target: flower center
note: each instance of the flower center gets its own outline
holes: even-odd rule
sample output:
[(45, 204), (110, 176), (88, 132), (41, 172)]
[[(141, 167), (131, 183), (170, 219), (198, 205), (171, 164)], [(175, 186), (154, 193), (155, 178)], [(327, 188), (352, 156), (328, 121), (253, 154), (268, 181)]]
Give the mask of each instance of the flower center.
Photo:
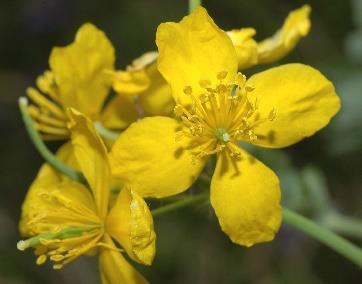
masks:
[[(37, 205), (38, 209), (31, 214), (26, 216), (26, 225), (28, 229), (27, 235), (33, 236), (28, 239), (19, 241), (17, 245), (19, 250), (24, 250), (28, 248), (35, 248), (35, 253), (38, 257), (37, 264), (43, 264), (48, 258), (54, 262), (53, 269), (60, 269), (64, 264), (68, 263), (92, 248), (98, 246), (101, 239), (104, 233), (103, 223), (94, 210), (85, 205), (77, 199), (71, 197), (63, 193), (66, 188), (61, 188), (46, 192), (38, 193), (39, 201)], [(71, 190), (79, 190), (75, 188)], [(78, 189), (83, 191), (83, 188)]]
[(69, 262), (81, 254), (93, 247), (95, 247), (97, 242), (101, 236), (100, 231), (100, 226), (79, 227), (77, 226), (66, 226), (56, 231), (44, 232), (26, 240), (22, 240), (17, 243), (17, 248), (22, 251), (28, 248), (36, 248), (36, 254), (39, 255), (36, 262), (39, 265), (43, 264), (48, 258), (56, 264), (52, 265), (54, 269), (60, 269), (65, 264)]
[(226, 129), (222, 128), (217, 128), (215, 132), (216, 137), (221, 141), (227, 143), (225, 142), (229, 142), (231, 137), (230, 138), (230, 134), (229, 134)]
[(185, 136), (191, 138), (194, 145), (198, 145), (194, 149), (194, 156), (201, 157), (217, 153), (224, 150), (228, 151), (231, 156), (237, 158), (240, 156), (240, 150), (238, 145), (238, 141), (254, 142), (258, 137), (253, 129), (258, 125), (268, 120), (273, 121), (277, 113), (272, 109), (268, 116), (263, 118), (258, 110), (256, 97), (251, 92), (255, 89), (246, 83), (246, 77), (239, 72), (233, 82), (226, 82), (227, 72), (223, 71), (217, 74), (218, 83), (213, 85), (207, 80), (200, 80), (199, 85), (203, 91), (201, 94), (195, 95), (191, 86), (184, 87), (184, 93), (191, 98), (192, 103), (191, 107), (187, 107), (178, 103), (175, 108), (175, 114), (182, 120), (183, 129), (177, 133), (177, 140)]

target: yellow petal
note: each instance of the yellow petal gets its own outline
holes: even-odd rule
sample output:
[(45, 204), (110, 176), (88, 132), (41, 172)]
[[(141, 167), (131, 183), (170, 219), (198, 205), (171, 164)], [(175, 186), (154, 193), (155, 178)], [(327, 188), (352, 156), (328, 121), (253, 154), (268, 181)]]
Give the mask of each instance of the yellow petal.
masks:
[(309, 66), (300, 64), (286, 64), (257, 74), (252, 77), (246, 82), (255, 88), (251, 94), (257, 98), (257, 102), (258, 111), (262, 117), (267, 117), (274, 108), (276, 115), (274, 121), (265, 121), (254, 128), (254, 132), (259, 138), (252, 143), (262, 146), (274, 148), (285, 147), (295, 143), (306, 137), (310, 136), (328, 124), (330, 120), (338, 111), (340, 107), (340, 101), (335, 92), (334, 85), (317, 70)]
[[(80, 184), (72, 181), (52, 181), (50, 176), (37, 177), (31, 186), (28, 192), (22, 207), (22, 215), (19, 226), (22, 236), (31, 236), (47, 232), (54, 232), (63, 227), (85, 227), (91, 224), (99, 223), (99, 219), (96, 214), (94, 201), (87, 188)], [(76, 213), (72, 210), (76, 207)]]
[(280, 191), (278, 179), (274, 172), (246, 152), (241, 149), (241, 159), (237, 160), (232, 158), (224, 152), (219, 156), (211, 184), (211, 203), (215, 211), (222, 229), (230, 238), (235, 243), (249, 247), (256, 243), (265, 242), (272, 240), (279, 229), (281, 222)]
[(102, 123), (106, 128), (113, 129), (122, 129), (126, 128), (133, 122), (137, 120), (138, 116), (137, 110), (134, 102), (131, 97), (126, 96), (122, 95), (117, 95), (109, 102), (102, 113), (101, 119)]
[(105, 217), (107, 211), (110, 185), (110, 170), (107, 155), (107, 151), (101, 139), (96, 132), (91, 121), (82, 114), (70, 108), (68, 112), (70, 120), (71, 141), (74, 149), (74, 153), (80, 166), (82, 172), (86, 178), (93, 193), (96, 202), (99, 215), (101, 218)]
[(310, 5), (305, 5), (291, 12), (286, 19), (281, 29), (276, 32), (273, 36), (262, 41), (258, 45), (258, 62), (261, 64), (266, 63), (270, 63), (278, 60), (287, 55), (296, 45), (300, 39), (308, 34), (310, 29), (311, 23), (309, 17), (311, 10)]
[(185, 87), (190, 86), (197, 95), (202, 94), (204, 90), (199, 85), (200, 80), (206, 80), (216, 84), (218, 82), (217, 75), (221, 72), (227, 72), (226, 83), (234, 79), (237, 69), (237, 57), (235, 49), (230, 39), (225, 32), (218, 28), (204, 8), (198, 7), (191, 15), (184, 17), (182, 21), (178, 23), (163, 23), (157, 28), (156, 41), (159, 51), (158, 68), (171, 87), (174, 98), (184, 104), (189, 103), (190, 99), (183, 93)]
[[(41, 208), (36, 204), (42, 204), (43, 202), (40, 197), (41, 193), (50, 191), (50, 189), (53, 185), (65, 180), (64, 176), (62, 175), (47, 163), (44, 163), (40, 169), (30, 188), (22, 205), (22, 211), (21, 218), (19, 226), (20, 230), (22, 236), (31, 236), (31, 229), (28, 223), (31, 218), (35, 215), (41, 212)], [(70, 143), (66, 143), (58, 150), (56, 154), (57, 158), (65, 163), (74, 167), (76, 163), (75, 158), (72, 152), (72, 147)]]
[(150, 51), (152, 52), (147, 52), (138, 58), (134, 60), (131, 65), (127, 66), (126, 71), (121, 70), (114, 73), (113, 80), (113, 89), (120, 94), (128, 94), (135, 95), (140, 93), (146, 90), (149, 86), (151, 82), (146, 70), (149, 65), (154, 63), (158, 56), (158, 52)]
[(124, 187), (118, 196), (117, 201), (107, 217), (106, 226), (106, 230), (126, 251), (131, 258), (136, 261), (143, 264), (150, 265), (154, 258), (156, 249), (155, 244), (156, 236), (153, 227), (153, 221), (151, 213), (146, 203), (138, 194), (127, 187)]
[(143, 91), (147, 89), (150, 83), (149, 79), (145, 70), (135, 70), (123, 71), (121, 70), (113, 73), (113, 87), (116, 92), (122, 94), (136, 94)]
[(147, 73), (150, 79), (150, 84), (148, 88), (138, 96), (139, 100), (138, 101), (143, 111), (145, 116), (155, 116), (159, 115), (164, 116), (171, 116), (175, 105), (175, 103), (171, 93), (171, 89), (165, 80), (159, 72), (157, 68), (157, 64), (155, 63), (147, 67)]
[(110, 237), (105, 233), (104, 240), (110, 248), (100, 248), (100, 254), (99, 261), (102, 284), (113, 284), (117, 283), (138, 284), (144, 284), (148, 282), (141, 274), (128, 263), (119, 251), (116, 251), (116, 247)]
[(113, 70), (115, 59), (114, 48), (109, 40), (103, 32), (90, 23), (86, 23), (80, 27), (73, 43), (65, 47), (55, 47), (52, 51), (49, 61), (50, 66), (59, 89), (60, 98), (65, 107), (73, 107), (84, 113), (94, 119), (96, 119), (111, 86), (111, 77), (104, 71)]
[(198, 160), (192, 163), (192, 155), (190, 150), (185, 149), (189, 142), (186, 138), (177, 142), (175, 141), (176, 131), (179, 130), (179, 123), (171, 118), (161, 117), (150, 117), (133, 124), (124, 132), (120, 136), (113, 146), (111, 153), (111, 162), (112, 174), (131, 186), (131, 188), (143, 197), (157, 197), (159, 198), (176, 194), (186, 190), (196, 179), (203, 168), (205, 160)]
[(256, 42), (253, 37), (257, 32), (252, 28), (243, 28), (241, 29), (237, 29), (229, 31), (227, 33), (235, 47), (238, 59), (238, 66), (239, 70), (246, 69), (258, 63), (258, 46)]

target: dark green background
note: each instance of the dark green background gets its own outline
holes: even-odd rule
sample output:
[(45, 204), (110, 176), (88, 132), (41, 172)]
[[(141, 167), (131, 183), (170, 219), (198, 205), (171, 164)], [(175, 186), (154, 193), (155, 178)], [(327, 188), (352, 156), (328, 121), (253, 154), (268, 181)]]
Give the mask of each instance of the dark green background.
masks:
[[(143, 52), (155, 49), (154, 38), (158, 24), (165, 21), (179, 21), (187, 12), (187, 0), (78, 1), (66, 0), (8, 0), (0, 2), (0, 211), (0, 283), (99, 283), (96, 258), (83, 257), (59, 271), (53, 271), (49, 265), (38, 267), (31, 251), (22, 252), (16, 251), (16, 242), (20, 239), (17, 228), (21, 204), (27, 189), (43, 161), (28, 139), (17, 108), (17, 97), (24, 95), (26, 87), (34, 84), (35, 77), (46, 69), (49, 52), (54, 45), (65, 45), (71, 42), (78, 27), (86, 21), (92, 22), (105, 31), (117, 49), (117, 68), (123, 68)], [(282, 151), (257, 152), (264, 162), (275, 170), (282, 180), (284, 205), (300, 211), (314, 219), (316, 210), (312, 208), (311, 190), (328, 189), (331, 200), (330, 205), (338, 212), (358, 218), (362, 218), (362, 179), (361, 175), (362, 107), (362, 4), (359, 8), (350, 1), (320, 0), (310, 2), (313, 8), (311, 32), (283, 62), (302, 62), (317, 67), (335, 83), (343, 104), (342, 110), (330, 126), (313, 137)], [(150, 268), (139, 268), (152, 283), (253, 283), (261, 284), (280, 283), (362, 283), (361, 272), (356, 266), (326, 247), (289, 227), (283, 226), (275, 241), (248, 249), (233, 245), (221, 231), (212, 210), (206, 205), (187, 209), (157, 218), (158, 248), (155, 264)], [(257, 39), (261, 39), (273, 33), (282, 23), (289, 11), (303, 5), (304, 1), (271, 0), (266, 1), (218, 0), (207, 0), (203, 3), (217, 24), (224, 29), (252, 26), (258, 30)], [(308, 181), (308, 174), (315, 178), (312, 186)], [(351, 237), (353, 241), (361, 246), (361, 239)], [(260, 71), (268, 66), (255, 68)], [(58, 144), (51, 144), (55, 150)]]

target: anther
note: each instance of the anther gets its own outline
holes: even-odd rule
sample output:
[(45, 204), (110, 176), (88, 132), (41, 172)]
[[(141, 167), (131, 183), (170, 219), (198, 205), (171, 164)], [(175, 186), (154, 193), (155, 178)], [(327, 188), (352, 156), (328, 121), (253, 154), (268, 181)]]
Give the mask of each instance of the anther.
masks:
[(237, 73), (236, 79), (236, 83), (239, 87), (243, 87), (245, 85), (246, 81), (246, 76), (243, 74), (239, 72), (240, 73)]
[(222, 71), (217, 74), (217, 79), (220, 80), (224, 80), (226, 77), (228, 73), (227, 71)]
[(62, 261), (65, 257), (64, 255), (58, 254), (54, 254), (56, 255), (53, 255), (49, 258), (53, 261), (56, 262)]
[(249, 92), (253, 91), (255, 88), (254, 86), (250, 85), (246, 85), (245, 88), (246, 91)]
[(192, 90), (191, 86), (186, 86), (183, 90), (183, 92), (187, 95), (191, 95), (192, 94)]
[(54, 266), (53, 264), (53, 269), (56, 270), (58, 270), (62, 268), (63, 266), (63, 264), (55, 264)]
[(200, 95), (199, 99), (202, 104), (204, 104), (208, 102), (209, 102), (209, 96), (205, 94), (201, 94), (203, 95)]
[(200, 79), (199, 84), (201, 88), (205, 88), (205, 89), (209, 87), (211, 84), (211, 82), (207, 80), (201, 80)]
[(271, 122), (272, 121), (276, 118), (277, 114), (277, 113), (275, 108), (273, 108), (270, 112), (268, 116), (268, 118)]
[(44, 254), (40, 255), (36, 260), (36, 264), (38, 265), (41, 265), (45, 263), (47, 259), (47, 256)]
[(174, 108), (174, 112), (176, 116), (182, 116), (184, 113), (183, 107), (179, 105), (176, 105)]
[(216, 91), (220, 94), (225, 93), (228, 89), (226, 85), (222, 84), (221, 84), (217, 86)]
[(249, 129), (248, 134), (250, 141), (256, 141), (257, 140), (257, 136), (255, 134), (253, 130), (250, 130)]

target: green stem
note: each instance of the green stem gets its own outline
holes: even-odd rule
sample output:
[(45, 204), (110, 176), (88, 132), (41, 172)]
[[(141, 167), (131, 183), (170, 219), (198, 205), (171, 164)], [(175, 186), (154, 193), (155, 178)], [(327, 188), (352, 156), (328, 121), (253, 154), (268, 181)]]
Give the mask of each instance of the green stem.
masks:
[(324, 228), (308, 219), (296, 213), (284, 208), (283, 211), (283, 221), (288, 224), (302, 231), (306, 234), (315, 239), (318, 240), (324, 244), (342, 255), (362, 268), (362, 249), (361, 249), (352, 243), (346, 240), (329, 230)]
[(82, 173), (76, 171), (59, 160), (57, 158), (46, 146), (42, 140), (41, 137), (35, 128), (32, 120), (27, 110), (28, 104), (27, 98), (23, 97), (20, 97), (18, 102), (19, 106), (26, 129), (31, 140), (36, 148), (39, 152), (42, 157), (54, 168), (70, 178), (84, 184), (87, 184), (86, 180)]
[[(324, 244), (356, 264), (360, 267), (362, 267), (362, 250), (352, 243), (344, 239), (333, 232), (302, 216), (285, 208), (283, 210), (283, 221), (291, 226), (292, 226)], [(152, 210), (153, 217), (157, 217), (163, 214), (195, 204), (201, 203), (209, 199), (209, 193), (204, 193), (198, 195), (187, 197), (183, 199), (156, 209)]]
[(189, 0), (189, 13), (191, 14), (196, 8), (202, 4), (202, 0)]
[(104, 127), (102, 123), (100, 122), (95, 122), (95, 124), (94, 124), (97, 131), (102, 137), (108, 140), (115, 141), (119, 136), (121, 134), (115, 131), (110, 130)]
[(343, 235), (355, 238), (362, 239), (362, 223), (359, 219), (347, 216), (342, 215), (338, 213), (328, 213), (330, 214), (326, 214), (326, 216), (321, 219), (321, 224), (333, 231), (334, 231)]
[(152, 210), (152, 213), (153, 217), (157, 217), (166, 213), (185, 207), (199, 203), (201, 203), (209, 199), (209, 194), (207, 193), (191, 196), (186, 197), (181, 200), (174, 202), (156, 209)]

